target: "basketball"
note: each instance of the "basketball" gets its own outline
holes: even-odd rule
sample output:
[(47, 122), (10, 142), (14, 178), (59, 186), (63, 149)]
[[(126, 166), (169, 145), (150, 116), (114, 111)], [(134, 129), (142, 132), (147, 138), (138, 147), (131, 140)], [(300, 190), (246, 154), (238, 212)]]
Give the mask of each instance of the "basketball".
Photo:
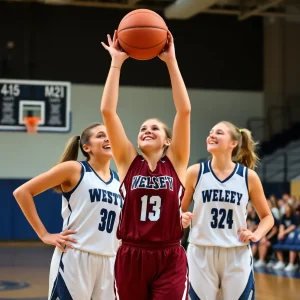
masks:
[(162, 17), (153, 11), (146, 9), (136, 9), (124, 16), (118, 27), (118, 38), (121, 48), (131, 57), (138, 60), (149, 60), (159, 55), (164, 48), (167, 41), (167, 33), (168, 29), (166, 24)]

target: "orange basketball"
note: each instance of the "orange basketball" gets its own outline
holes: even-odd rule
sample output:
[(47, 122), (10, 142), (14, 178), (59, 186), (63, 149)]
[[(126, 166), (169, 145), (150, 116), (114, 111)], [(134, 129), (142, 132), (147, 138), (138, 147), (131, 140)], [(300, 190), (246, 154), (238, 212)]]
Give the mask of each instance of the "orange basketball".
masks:
[(138, 60), (149, 60), (159, 55), (164, 48), (167, 41), (167, 33), (168, 29), (166, 24), (162, 17), (153, 11), (146, 9), (136, 9), (127, 14), (121, 21), (118, 28), (118, 38), (121, 48), (131, 57)]

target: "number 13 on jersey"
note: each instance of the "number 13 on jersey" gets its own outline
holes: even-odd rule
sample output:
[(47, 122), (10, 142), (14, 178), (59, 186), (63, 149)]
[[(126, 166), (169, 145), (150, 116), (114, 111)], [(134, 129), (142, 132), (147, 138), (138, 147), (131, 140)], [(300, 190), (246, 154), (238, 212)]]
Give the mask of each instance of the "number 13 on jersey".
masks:
[[(146, 195), (141, 198), (142, 205), (141, 206), (141, 214), (140, 219), (141, 221), (145, 221), (149, 220), (151, 221), (155, 221), (159, 220), (160, 216), (161, 206), (161, 197), (157, 196), (150, 196)], [(148, 208), (148, 204), (150, 204), (149, 206), (149, 210)]]

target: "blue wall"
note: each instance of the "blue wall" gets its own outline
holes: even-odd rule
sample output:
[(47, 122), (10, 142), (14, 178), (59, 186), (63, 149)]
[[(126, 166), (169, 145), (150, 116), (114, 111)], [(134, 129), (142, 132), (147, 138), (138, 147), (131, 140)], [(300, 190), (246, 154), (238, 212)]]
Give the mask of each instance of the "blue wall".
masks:
[[(23, 179), (0, 179), (0, 186), (1, 195), (0, 202), (0, 240), (37, 240), (38, 238), (36, 234), (24, 216), (12, 193), (18, 187), (28, 180)], [(62, 228), (61, 207), (61, 196), (53, 191), (49, 190), (35, 197), (35, 202), (39, 216), (47, 229), (51, 233), (55, 233), (60, 232)]]

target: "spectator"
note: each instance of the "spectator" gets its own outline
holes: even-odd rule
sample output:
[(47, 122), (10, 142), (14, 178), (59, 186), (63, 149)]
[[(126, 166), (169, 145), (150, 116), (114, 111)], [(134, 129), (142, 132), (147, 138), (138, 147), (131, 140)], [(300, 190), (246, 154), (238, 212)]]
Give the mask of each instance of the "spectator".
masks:
[(271, 207), (271, 211), (275, 219), (280, 220), (280, 212), (278, 204), (278, 200), (276, 196), (275, 195), (271, 195), (269, 198), (270, 203), (268, 204), (271, 204), (270, 209)]
[[(272, 229), (267, 233), (265, 237), (262, 238), (259, 242), (258, 247), (259, 259), (254, 265), (255, 268), (265, 267), (266, 265), (266, 258), (268, 253), (272, 248), (273, 245), (277, 243), (277, 236), (279, 229), (279, 219), (276, 218), (273, 213), (274, 221), (274, 225)], [(273, 205), (271, 200), (267, 200), (270, 208), (272, 212), (272, 205)]]
[[(282, 216), (279, 228), (278, 240), (280, 241), (284, 241), (284, 240), (290, 232), (294, 231), (299, 225), (299, 219), (295, 212), (293, 206), (286, 201), (285, 206), (284, 204), (285, 210), (285, 214)], [(283, 255), (282, 251), (276, 251), (277, 256), (279, 261), (277, 262), (273, 268), (276, 270), (279, 270), (284, 268), (285, 271), (293, 271), (297, 269), (297, 267), (294, 263), (296, 258), (296, 252), (294, 251), (289, 251), (289, 264), (285, 267)]]

